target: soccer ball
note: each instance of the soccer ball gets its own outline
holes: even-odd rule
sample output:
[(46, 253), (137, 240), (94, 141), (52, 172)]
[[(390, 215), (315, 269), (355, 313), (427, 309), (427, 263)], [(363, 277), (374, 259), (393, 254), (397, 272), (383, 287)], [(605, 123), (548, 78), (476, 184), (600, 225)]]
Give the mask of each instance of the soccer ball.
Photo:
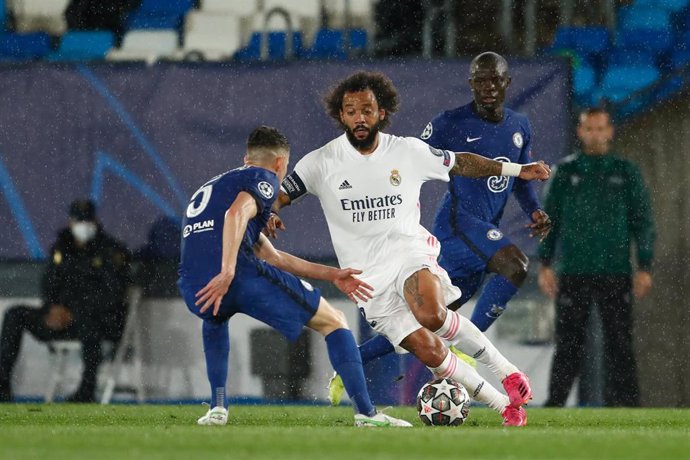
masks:
[(420, 390), (417, 397), (417, 409), (420, 418), (425, 425), (443, 426), (448, 425), (462, 425), (469, 414), (470, 398), (464, 386), (453, 380), (448, 378), (440, 378), (425, 384)]

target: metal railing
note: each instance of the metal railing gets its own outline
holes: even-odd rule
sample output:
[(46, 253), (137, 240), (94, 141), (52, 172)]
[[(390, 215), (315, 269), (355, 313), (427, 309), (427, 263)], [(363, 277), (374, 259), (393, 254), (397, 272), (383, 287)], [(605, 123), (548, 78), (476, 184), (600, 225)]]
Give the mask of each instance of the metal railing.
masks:
[(285, 9), (281, 7), (275, 7), (264, 14), (264, 24), (261, 37), (260, 59), (265, 62), (269, 57), (269, 32), (268, 27), (270, 19), (275, 15), (278, 15), (284, 18), (286, 25), (285, 59), (292, 59), (294, 55), (293, 42), (293, 38), (294, 32), (292, 20), (290, 13)]

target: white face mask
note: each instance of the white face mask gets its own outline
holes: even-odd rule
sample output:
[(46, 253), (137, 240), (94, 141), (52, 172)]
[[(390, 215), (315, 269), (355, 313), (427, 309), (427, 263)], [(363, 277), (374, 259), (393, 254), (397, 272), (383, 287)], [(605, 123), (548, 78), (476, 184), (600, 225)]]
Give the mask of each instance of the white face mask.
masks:
[(86, 243), (94, 238), (96, 234), (97, 230), (97, 225), (93, 222), (82, 221), (78, 221), (71, 224), (71, 230), (72, 234), (77, 242), (82, 244)]

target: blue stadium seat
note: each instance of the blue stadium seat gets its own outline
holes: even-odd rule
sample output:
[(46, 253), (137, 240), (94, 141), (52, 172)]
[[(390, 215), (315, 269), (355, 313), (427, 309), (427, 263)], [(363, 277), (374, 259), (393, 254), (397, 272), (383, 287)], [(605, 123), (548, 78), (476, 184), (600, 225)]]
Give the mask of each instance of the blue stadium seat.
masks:
[[(261, 54), (261, 46), (262, 32), (253, 32), (247, 45), (233, 55), (234, 59), (241, 61), (256, 61), (260, 60)], [(286, 59), (286, 51), (287, 33), (282, 31), (273, 31), (268, 34), (269, 60), (281, 60)], [(293, 32), (293, 57), (300, 58), (303, 52), (302, 32)]]
[(154, 15), (161, 14), (171, 14), (184, 15), (188, 11), (194, 7), (195, 0), (143, 0), (138, 10), (145, 13), (149, 13)]
[(656, 64), (656, 54), (643, 49), (635, 49), (615, 48), (608, 54), (607, 61), (609, 67), (624, 66), (649, 67), (654, 67)]
[(619, 8), (618, 12), (619, 22), (619, 30), (649, 29), (660, 30), (670, 28), (670, 23), (669, 12), (660, 8), (646, 7), (639, 7), (632, 5), (633, 6)]
[(603, 27), (589, 26), (591, 27), (559, 27), (556, 31), (553, 43), (547, 52), (554, 53), (565, 50), (571, 50), (582, 56), (586, 56), (603, 53), (608, 50), (610, 43), (609, 33), (607, 28)]
[(577, 98), (580, 98), (590, 93), (594, 88), (596, 81), (596, 73), (593, 67), (585, 62), (573, 69), (573, 90)]
[[(304, 57), (308, 59), (338, 59), (343, 60), (348, 58), (348, 52), (345, 47), (345, 39), (344, 30), (321, 28), (317, 33), (311, 48), (304, 52)], [(365, 54), (367, 45), (367, 38), (366, 31), (362, 29), (350, 29), (348, 35), (349, 39), (350, 51), (356, 54)]]
[(677, 12), (687, 8), (690, 3), (690, 0), (636, 0), (635, 3), (636, 6), (645, 7), (654, 7), (663, 9), (670, 12)]
[(69, 31), (62, 37), (59, 48), (56, 52), (47, 56), (47, 59), (53, 61), (71, 61), (94, 60), (100, 60), (104, 59), (107, 53), (114, 45), (114, 34), (109, 31)]
[(656, 67), (646, 66), (613, 66), (608, 69), (604, 75), (601, 88), (605, 97), (614, 102), (619, 102), (635, 92), (643, 89), (655, 83), (660, 78), (660, 72)]
[(661, 53), (666, 51), (671, 47), (673, 40), (673, 35), (671, 31), (666, 29), (662, 30), (654, 29), (638, 28), (640, 29), (629, 30), (625, 29), (618, 32), (616, 43), (617, 47), (639, 49), (644, 49)]
[(690, 50), (686, 49), (676, 50), (672, 52), (670, 62), (672, 69), (677, 69), (685, 66), (690, 64)]
[(0, 61), (21, 61), (41, 59), (51, 52), (51, 40), (49, 35), (43, 32), (38, 32), (34, 33), (10, 33), (0, 35)]
[(348, 58), (344, 48), (343, 30), (322, 28), (318, 30), (315, 38), (312, 47), (305, 52), (304, 57), (307, 59), (337, 59), (344, 60)]
[(127, 29), (179, 29), (187, 12), (194, 6), (194, 0), (143, 0), (139, 8), (133, 12), (129, 14), (126, 20)]
[(7, 12), (7, 8), (6, 1), (4, 0), (0, 0), (0, 33), (4, 33), (6, 29)]

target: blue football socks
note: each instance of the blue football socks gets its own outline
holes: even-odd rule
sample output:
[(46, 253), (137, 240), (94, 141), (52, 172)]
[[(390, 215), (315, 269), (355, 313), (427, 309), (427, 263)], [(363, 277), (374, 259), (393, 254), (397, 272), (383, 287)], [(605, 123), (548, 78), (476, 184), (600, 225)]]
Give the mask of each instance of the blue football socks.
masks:
[(372, 416), (377, 413), (371, 401), (366, 384), (363, 370), (361, 357), (354, 338), (350, 330), (341, 328), (334, 331), (325, 337), (329, 356), (332, 366), (342, 379), (345, 388), (353, 404), (356, 413)]
[(360, 345), (359, 349), (363, 366), (375, 359), (386, 355), (395, 351), (394, 346), (382, 335), (377, 335)]
[(518, 289), (506, 278), (500, 275), (495, 275), (485, 286), (475, 306), (471, 319), (472, 323), (476, 325), (479, 330), (483, 332), (487, 330), (493, 323), (504, 311), (509, 300), (517, 293)]
[(228, 366), (229, 352), (230, 346), (228, 321), (219, 324), (204, 320), (202, 328), (203, 342), (205, 355), (208, 379), (211, 387), (211, 407), (227, 407), (226, 388), (226, 383), (228, 375)]

